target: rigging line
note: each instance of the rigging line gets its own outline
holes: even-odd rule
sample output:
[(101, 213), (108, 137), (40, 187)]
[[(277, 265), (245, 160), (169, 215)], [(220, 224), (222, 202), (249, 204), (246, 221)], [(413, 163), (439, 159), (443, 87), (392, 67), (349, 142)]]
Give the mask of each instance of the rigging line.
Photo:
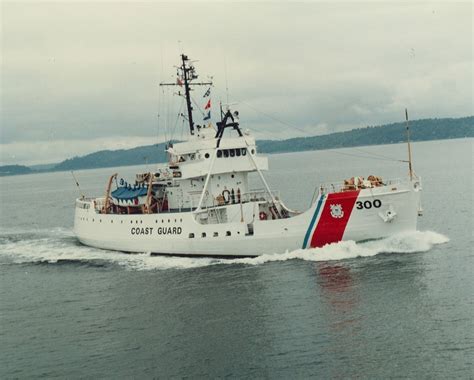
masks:
[(165, 140), (168, 141), (168, 137), (170, 132), (170, 93), (169, 95), (170, 89), (168, 88), (166, 88), (166, 116), (165, 135)]
[(197, 110), (201, 113), (202, 116), (206, 115), (205, 114), (201, 109), (201, 108), (193, 97), (191, 95), (191, 99), (194, 104), (195, 105)]
[[(239, 103), (241, 103), (245, 105), (256, 112), (261, 114), (271, 119), (272, 120), (277, 122), (290, 128), (295, 129), (301, 132), (306, 135), (303, 137), (309, 137), (315, 135), (311, 135), (305, 130), (300, 128), (281, 120), (275, 117), (274, 116), (260, 110), (246, 102), (241, 100), (236, 99), (235, 101)], [(215, 90), (221, 95), (223, 94), (219, 92), (221, 91)], [(285, 139), (280, 137), (279, 140), (283, 140)]]
[(160, 135), (160, 126), (161, 128), (160, 122), (162, 110), (161, 108), (162, 94), (161, 96), (162, 88), (161, 90), (159, 86), (158, 89), (158, 93), (157, 106), (158, 110), (157, 117), (157, 134), (156, 139), (157, 137), (157, 143), (159, 143)]
[[(157, 98), (158, 106), (158, 110), (157, 131), (157, 143), (159, 142), (160, 126), (160, 119), (162, 111), (161, 106), (162, 92), (164, 95), (164, 90), (159, 88), (162, 86), (158, 86), (158, 100)], [(160, 45), (160, 61), (161, 65), (160, 70), (160, 78), (163, 78), (164, 71), (163, 56), (163, 45)]]
[[(293, 125), (278, 119), (271, 115), (256, 108), (244, 101), (240, 100), (235, 100), (239, 103), (242, 103), (256, 112), (261, 114), (281, 124), (297, 130), (306, 135), (302, 137), (316, 137), (315, 135), (311, 135), (305, 130), (297, 127)], [(392, 157), (387, 156), (369, 152), (355, 147), (344, 147), (350, 149), (358, 150), (372, 156), (376, 157), (381, 160), (383, 159), (387, 161), (401, 162), (405, 162), (404, 160), (396, 159)], [(352, 155), (358, 157), (363, 157), (365, 156)], [(280, 137), (279, 140), (286, 140)], [(218, 94), (220, 92), (217, 90)], [(367, 158), (369, 157), (364, 157)]]
[(367, 154), (376, 157), (385, 158), (383, 159), (395, 161), (405, 162), (404, 160), (400, 160), (392, 157), (379, 154), (370, 152), (356, 147), (351, 147), (351, 149), (357, 150)]
[(179, 119), (181, 115), (184, 103), (184, 101), (183, 100), (180, 104), (179, 110), (177, 115), (173, 129), (171, 134), (170, 135), (170, 141), (169, 139), (170, 143), (173, 138), (174, 138), (176, 129), (178, 122)]
[(229, 95), (228, 82), (227, 71), (226, 54), (224, 54), (224, 66), (225, 74), (226, 92), (226, 96), (227, 106), (229, 103)]
[(307, 131), (283, 121), (278, 119), (273, 116), (262, 111), (252, 106), (246, 102), (242, 101), (238, 101), (238, 102), (243, 104), (252, 109), (256, 112), (268, 117), (269, 118), (281, 124), (297, 130), (305, 134), (306, 136), (304, 137), (315, 136), (313, 135), (309, 135)]
[[(350, 156), (356, 157), (369, 159), (374, 160), (374, 158), (373, 157), (355, 154), (340, 152), (333, 150), (329, 149), (325, 151), (327, 151), (332, 153), (341, 155)], [(391, 159), (382, 158), (378, 158), (379, 160), (395, 162), (404, 162), (403, 160)], [(351, 149), (353, 148), (349, 148), (347, 149)]]

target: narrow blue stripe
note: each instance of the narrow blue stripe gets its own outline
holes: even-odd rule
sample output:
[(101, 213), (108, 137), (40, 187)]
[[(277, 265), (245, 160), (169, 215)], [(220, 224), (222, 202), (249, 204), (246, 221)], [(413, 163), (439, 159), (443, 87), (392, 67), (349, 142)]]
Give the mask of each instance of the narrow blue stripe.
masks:
[(324, 199), (324, 195), (323, 195), (319, 197), (318, 203), (315, 212), (313, 216), (309, 227), (306, 233), (303, 245), (303, 249), (306, 248), (307, 244), (316, 220), (320, 210), (322, 204)]

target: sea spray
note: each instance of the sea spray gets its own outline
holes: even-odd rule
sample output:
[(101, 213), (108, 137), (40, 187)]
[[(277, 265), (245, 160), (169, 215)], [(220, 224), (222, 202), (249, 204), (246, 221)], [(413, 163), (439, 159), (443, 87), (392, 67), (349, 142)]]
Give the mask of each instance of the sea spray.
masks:
[(128, 270), (155, 270), (196, 268), (214, 265), (262, 265), (266, 263), (291, 260), (318, 261), (326, 261), (352, 259), (360, 257), (370, 257), (382, 253), (407, 253), (426, 252), (436, 245), (445, 243), (450, 240), (444, 235), (430, 231), (417, 231), (396, 235), (383, 239), (358, 243), (351, 241), (345, 241), (328, 245), (321, 248), (305, 249), (300, 249), (282, 254), (268, 254), (249, 258), (227, 259), (180, 257), (158, 256), (152, 256), (148, 253), (136, 254), (128, 254), (83, 246), (77, 242), (70, 230), (60, 229), (55, 229), (50, 231), (38, 230), (18, 233), (3, 231), (0, 235), (0, 263), (6, 264), (17, 263), (48, 263), (52, 264), (74, 262), (106, 263), (112, 266), (117, 265)]

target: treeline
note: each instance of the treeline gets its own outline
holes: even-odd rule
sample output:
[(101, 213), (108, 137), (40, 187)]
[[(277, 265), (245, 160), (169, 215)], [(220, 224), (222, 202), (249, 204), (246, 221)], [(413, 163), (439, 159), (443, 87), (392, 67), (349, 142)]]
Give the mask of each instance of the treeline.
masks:
[[(309, 150), (317, 150), (335, 148), (351, 147), (367, 145), (378, 145), (399, 143), (406, 141), (406, 127), (405, 123), (394, 123), (381, 126), (373, 126), (325, 135), (309, 137), (295, 138), (281, 141), (269, 140), (264, 140), (260, 141), (258, 146), (260, 152), (268, 153), (289, 152)], [(474, 137), (474, 116), (461, 118), (425, 119), (412, 121), (409, 123), (410, 128), (411, 141), (422, 141)]]
[(6, 165), (4, 166), (0, 166), (0, 176), (16, 175), (21, 174), (28, 174), (36, 172), (30, 168), (26, 166), (20, 165)]
[[(315, 150), (372, 145), (392, 144), (406, 141), (405, 123), (394, 123), (380, 126), (373, 126), (319, 136), (295, 138), (280, 141), (272, 140), (262, 140), (258, 142), (259, 152), (266, 153), (291, 152), (309, 150)], [(161, 143), (124, 150), (105, 150), (86, 155), (65, 160), (45, 170), (33, 170), (25, 166), (16, 165), (0, 166), (0, 175), (26, 174), (36, 172), (73, 170), (120, 166), (137, 165), (148, 163), (166, 162), (165, 143)], [(474, 116), (459, 118), (426, 119), (410, 121), (411, 141), (422, 141), (461, 138), (474, 137)]]
[(125, 150), (124, 149), (111, 151), (109, 150), (105, 150), (79, 157), (68, 159), (54, 166), (53, 171), (59, 171), (85, 169), (120, 166), (124, 166), (137, 165), (147, 163), (154, 163), (163, 162), (166, 160), (165, 143), (143, 146)]

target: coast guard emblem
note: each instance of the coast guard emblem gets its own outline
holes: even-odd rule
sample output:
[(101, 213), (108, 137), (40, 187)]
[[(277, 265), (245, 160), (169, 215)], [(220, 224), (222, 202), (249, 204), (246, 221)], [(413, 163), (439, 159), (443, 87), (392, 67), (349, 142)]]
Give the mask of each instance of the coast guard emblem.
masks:
[(331, 204), (330, 207), (330, 212), (332, 217), (335, 218), (341, 218), (344, 216), (344, 212), (342, 209), (342, 208), (341, 204)]

